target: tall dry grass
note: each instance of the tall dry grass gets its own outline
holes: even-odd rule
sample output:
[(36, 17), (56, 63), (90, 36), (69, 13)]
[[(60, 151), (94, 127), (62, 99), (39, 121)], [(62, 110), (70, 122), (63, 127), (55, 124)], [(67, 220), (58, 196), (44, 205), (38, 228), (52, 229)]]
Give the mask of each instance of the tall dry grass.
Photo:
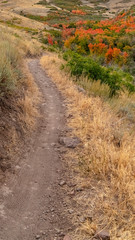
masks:
[(1, 24), (0, 27), (1, 34), (0, 35), (0, 41), (4, 41), (8, 42), (8, 44), (12, 45), (16, 50), (16, 52), (19, 52), (19, 55), (25, 57), (30, 57), (39, 56), (42, 52), (41, 45), (36, 39), (32, 39), (30, 35), (23, 31), (17, 29), (11, 28), (7, 26)]
[(1, 27), (0, 28), (1, 32), (0, 37), (0, 97), (0, 112), (1, 116), (0, 121), (0, 143), (0, 167), (4, 166), (13, 159), (15, 162), (15, 155), (19, 153), (22, 145), (24, 144), (26, 134), (29, 135), (30, 131), (32, 131), (35, 125), (37, 117), (39, 116), (38, 109), (37, 107), (40, 100), (39, 90), (27, 67), (26, 60), (25, 58), (28, 56), (38, 56), (40, 53), (40, 46), (34, 42), (29, 41), (29, 39), (23, 40), (23, 36), (15, 31)]
[[(78, 164), (80, 167), (80, 173), (81, 181), (86, 181), (85, 177), (87, 176), (89, 180), (89, 184), (94, 188), (94, 196), (89, 192), (87, 192), (87, 198), (82, 196), (76, 200), (81, 205), (87, 207), (87, 211), (93, 212), (95, 224), (102, 229), (106, 228), (110, 230), (111, 235), (111, 239), (128, 240), (135, 239), (135, 153), (135, 133), (130, 131), (130, 125), (124, 124), (121, 118), (116, 115), (112, 110), (112, 108), (99, 97), (88, 96), (78, 92), (69, 76), (60, 70), (60, 68), (62, 61), (56, 54), (50, 54), (45, 56), (41, 59), (41, 63), (58, 87), (69, 101), (68, 106), (68, 111), (73, 117), (69, 119), (68, 123), (73, 129), (73, 133), (81, 139), (83, 147), (78, 149), (72, 155), (78, 160)], [(82, 233), (87, 233), (88, 238), (84, 235), (76, 235), (75, 239), (93, 239), (92, 236), (93, 232), (91, 224), (85, 222), (79, 231)]]
[(24, 35), (19, 37), (16, 31), (9, 28), (10, 29), (1, 28), (0, 43), (0, 55), (2, 56), (0, 59), (0, 94), (3, 99), (8, 95), (12, 95), (15, 99), (17, 94), (18, 90), (22, 96), (18, 101), (18, 104), (23, 105), (23, 118), (25, 118), (26, 125), (30, 125), (30, 120), (32, 125), (34, 115), (37, 116), (37, 111), (35, 107), (38, 100), (39, 91), (34, 81), (31, 76), (27, 67), (24, 63), (24, 58), (30, 56), (38, 56), (41, 52), (40, 45), (36, 42), (26, 38), (24, 41)]

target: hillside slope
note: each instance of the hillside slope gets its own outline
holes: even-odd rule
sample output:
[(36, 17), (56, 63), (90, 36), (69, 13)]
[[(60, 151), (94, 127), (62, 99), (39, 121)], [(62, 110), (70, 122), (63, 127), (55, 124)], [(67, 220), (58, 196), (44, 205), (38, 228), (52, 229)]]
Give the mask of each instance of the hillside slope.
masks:
[[(63, 0), (59, 1), (55, 0), (49, 1), (44, 0), (40, 1), (36, 0), (28, 1), (30, 0), (21, 1), (17, 0), (13, 1), (12, 0), (8, 0), (6, 1), (2, 1), (0, 4), (0, 9), (1, 15), (0, 19), (4, 17), (9, 20), (9, 18), (12, 19), (13, 17), (17, 17), (23, 21), (23, 20), (19, 15), (23, 13), (24, 14), (29, 14), (37, 16), (47, 16), (48, 12), (49, 12), (53, 9), (59, 10), (65, 8), (65, 9), (69, 8), (69, 10), (71, 5), (73, 10), (73, 8), (81, 5), (87, 9), (89, 9), (96, 15), (100, 13), (101, 12), (103, 16), (107, 17), (111, 17), (115, 15), (117, 13), (125, 9), (128, 9), (135, 4), (133, 0), (126, 1), (124, 0), (95, 0), (97, 1), (89, 0), (85, 0), (81, 1), (79, 0), (75, 2), (73, 1), (67, 1)], [(38, 28), (41, 28), (40, 24), (39, 26), (38, 24)]]

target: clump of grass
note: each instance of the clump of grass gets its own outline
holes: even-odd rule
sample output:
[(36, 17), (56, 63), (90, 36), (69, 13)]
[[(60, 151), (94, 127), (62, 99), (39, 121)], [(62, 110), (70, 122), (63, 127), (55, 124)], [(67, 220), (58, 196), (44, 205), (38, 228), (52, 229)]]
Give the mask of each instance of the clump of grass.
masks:
[[(134, 223), (135, 219), (134, 210), (135, 197), (134, 188), (134, 177), (135, 161), (134, 157), (135, 139), (134, 133), (130, 131), (130, 125), (125, 125), (122, 118), (117, 116), (108, 105), (98, 97), (88, 96), (78, 92), (74, 86), (73, 82), (69, 80), (69, 76), (61, 72), (60, 68), (62, 61), (54, 54), (48, 56), (44, 56), (41, 61), (42, 66), (47, 69), (49, 74), (63, 93), (70, 101), (68, 105), (68, 110), (72, 117), (69, 121), (69, 126), (73, 128), (73, 133), (81, 139), (83, 147), (78, 149), (77, 148), (76, 153), (72, 154), (74, 158), (78, 159), (78, 163), (80, 170), (80, 175), (84, 177), (84, 182), (87, 176), (92, 186), (95, 190), (93, 197), (89, 192), (90, 198), (83, 198), (83, 194), (80, 204), (87, 206), (87, 211), (90, 210), (93, 214), (96, 225), (103, 229), (107, 227), (110, 231), (112, 239), (123, 239), (122, 236), (127, 236), (127, 239), (134, 239), (135, 227)], [(91, 229), (87, 229), (87, 233), (92, 237)]]
[(0, 60), (0, 93), (1, 95), (6, 94), (7, 90), (8, 92), (12, 92), (15, 88), (15, 86), (18, 79), (19, 81), (20, 75), (21, 74), (19, 68), (21, 58), (13, 45), (3, 36), (1, 36), (0, 43), (0, 54), (2, 57)]
[[(28, 34), (28, 31), (32, 30), (30, 28), (24, 29), (23, 27), (19, 26), (18, 26), (14, 28), (3, 25), (0, 25), (1, 33), (2, 33), (0, 37), (2, 39), (6, 41), (11, 45), (12, 45), (15, 50), (16, 48), (19, 50), (20, 56), (26, 57), (31, 56), (31, 57), (35, 56), (39, 56), (42, 52), (41, 45), (37, 40), (33, 39), (31, 39), (31, 35)], [(25, 31), (19, 31), (21, 30), (27, 30)], [(33, 31), (36, 32), (37, 32), (37, 30)]]

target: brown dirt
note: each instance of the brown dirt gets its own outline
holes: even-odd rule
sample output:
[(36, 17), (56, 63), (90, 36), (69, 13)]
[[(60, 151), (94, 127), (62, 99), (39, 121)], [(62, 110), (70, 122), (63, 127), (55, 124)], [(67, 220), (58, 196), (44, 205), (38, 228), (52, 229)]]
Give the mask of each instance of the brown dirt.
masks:
[(65, 174), (65, 168), (62, 163), (61, 158), (61, 154), (62, 150), (58, 143), (59, 135), (63, 134), (66, 130), (64, 116), (65, 107), (60, 94), (54, 84), (41, 68), (39, 64), (39, 60), (33, 59), (28, 62), (28, 65), (31, 72), (43, 94), (43, 99), (41, 108), (42, 110), (42, 119), (39, 123), (38, 131), (35, 138), (28, 149), (30, 151), (22, 151), (25, 152), (15, 168), (14, 174), (10, 174), (5, 183), (1, 188), (0, 195), (0, 240), (26, 240), (41, 239), (45, 240), (58, 239), (62, 239), (65, 234), (70, 231), (71, 227), (65, 213), (67, 207), (65, 203), (65, 198), (64, 183), (61, 187), (59, 183), (64, 180), (66, 185)]

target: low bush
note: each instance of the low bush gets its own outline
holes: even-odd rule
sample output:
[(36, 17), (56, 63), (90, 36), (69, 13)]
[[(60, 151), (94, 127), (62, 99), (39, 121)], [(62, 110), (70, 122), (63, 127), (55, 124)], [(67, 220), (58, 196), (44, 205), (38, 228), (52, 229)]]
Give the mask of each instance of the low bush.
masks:
[(97, 62), (93, 60), (90, 56), (83, 56), (79, 54), (72, 51), (67, 51), (63, 56), (66, 61), (67, 59), (67, 65), (71, 71), (71, 75), (73, 75), (77, 77), (79, 77), (82, 75), (87, 76), (89, 80), (96, 81), (100, 80), (101, 84), (106, 84), (109, 86), (110, 92), (110, 97), (117, 95), (119, 95), (121, 91), (125, 91), (126, 90), (130, 93), (135, 91), (135, 87), (133, 83), (133, 77), (128, 73), (121, 71), (123, 70), (118, 69), (114, 70), (113, 68), (109, 68), (102, 66)]

